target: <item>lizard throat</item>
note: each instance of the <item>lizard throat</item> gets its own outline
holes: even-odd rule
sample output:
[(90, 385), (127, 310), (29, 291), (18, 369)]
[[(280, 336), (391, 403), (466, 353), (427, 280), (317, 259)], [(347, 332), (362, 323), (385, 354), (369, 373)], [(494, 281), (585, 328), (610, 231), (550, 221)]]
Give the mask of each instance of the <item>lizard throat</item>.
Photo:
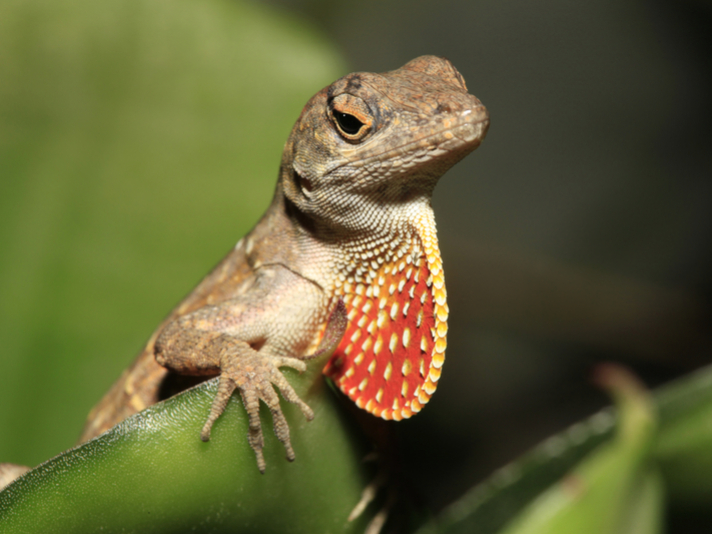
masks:
[(381, 248), (375, 255), (370, 254), (363, 267), (337, 284), (333, 296), (342, 298), (347, 308), (349, 323), (344, 337), (323, 371), (359, 407), (386, 420), (401, 420), (419, 412), (435, 391), (441, 372), (446, 344), (448, 310), (442, 266), (432, 211), (426, 208), (415, 219), (415, 235), (402, 242), (401, 246)]

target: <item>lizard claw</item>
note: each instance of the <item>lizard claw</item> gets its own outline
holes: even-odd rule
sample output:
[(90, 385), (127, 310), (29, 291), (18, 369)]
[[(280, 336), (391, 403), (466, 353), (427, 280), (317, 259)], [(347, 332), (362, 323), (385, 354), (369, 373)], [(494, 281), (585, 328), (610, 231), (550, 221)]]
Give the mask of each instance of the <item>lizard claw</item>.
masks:
[(300, 399), (292, 387), (279, 370), (280, 366), (288, 366), (303, 372), (306, 368), (305, 363), (294, 358), (277, 357), (261, 354), (251, 349), (246, 349), (237, 354), (233, 354), (222, 359), (218, 391), (214, 399), (209, 416), (201, 432), (201, 440), (209, 441), (213, 424), (224, 411), (233, 392), (239, 390), (249, 421), (248, 443), (255, 453), (258, 467), (261, 473), (265, 473), (266, 465), (263, 453), (264, 440), (259, 413), (260, 400), (267, 405), (272, 415), (275, 435), (285, 447), (287, 460), (292, 461), (296, 458), (291, 444), (289, 426), (280, 406), (280, 400), (275, 390), (275, 386), (286, 400), (297, 405), (308, 420), (314, 419), (314, 414), (310, 407)]

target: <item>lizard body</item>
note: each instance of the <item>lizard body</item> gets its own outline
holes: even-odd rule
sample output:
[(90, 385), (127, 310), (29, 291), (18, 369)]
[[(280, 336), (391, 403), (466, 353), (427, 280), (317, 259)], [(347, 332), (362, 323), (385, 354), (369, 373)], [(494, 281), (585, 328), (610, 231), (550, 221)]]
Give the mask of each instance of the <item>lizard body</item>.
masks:
[(273, 202), (257, 225), (161, 324), (130, 369), (126, 371), (92, 412), (80, 440), (88, 440), (166, 395), (166, 385), (175, 374), (220, 376), (220, 387), (201, 437), (206, 440), (234, 390), (239, 390), (250, 419), (249, 441), (256, 454), (259, 469), (265, 472), (258, 404), (265, 401), (272, 412), (276, 434), (286, 447), (288, 459), (294, 459), (287, 426), (274, 385), (310, 419), (314, 415), (278, 370), (283, 366), (305, 369), (305, 361), (316, 354), (335, 349), (323, 372), (361, 408), (385, 419), (404, 419), (419, 411), (435, 390), (444, 359), (448, 310), (441, 262), (430, 198), (440, 176), (482, 142), (490, 120), (480, 101), (468, 93), (463, 78), (448, 60), (425, 55), (387, 74), (351, 73), (319, 92), (306, 104), (285, 145)]

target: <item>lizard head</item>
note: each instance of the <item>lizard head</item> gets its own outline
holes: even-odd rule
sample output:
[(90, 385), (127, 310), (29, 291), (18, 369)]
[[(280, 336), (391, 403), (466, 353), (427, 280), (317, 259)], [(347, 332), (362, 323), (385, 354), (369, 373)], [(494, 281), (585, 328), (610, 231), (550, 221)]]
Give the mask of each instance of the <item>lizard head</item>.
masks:
[(448, 60), (433, 56), (422, 56), (393, 71), (379, 74), (362, 72), (349, 74), (320, 91), (307, 103), (295, 125), (285, 147), (280, 182), (286, 197), (301, 214), (339, 231), (372, 232), (376, 223), (389, 227), (388, 216), (402, 217), (413, 202), (429, 202), (438, 179), (451, 167), (479, 145), (486, 133), (489, 123), (487, 111), (478, 99), (469, 93), (461, 75)]

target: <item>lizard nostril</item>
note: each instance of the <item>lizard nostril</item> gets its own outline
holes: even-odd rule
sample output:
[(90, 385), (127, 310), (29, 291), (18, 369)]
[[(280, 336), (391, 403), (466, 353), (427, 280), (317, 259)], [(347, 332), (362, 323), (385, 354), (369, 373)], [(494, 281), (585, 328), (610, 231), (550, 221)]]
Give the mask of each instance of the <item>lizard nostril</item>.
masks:
[(452, 112), (452, 109), (450, 105), (446, 103), (440, 103), (435, 110), (436, 115), (437, 114), (444, 113), (448, 113)]

